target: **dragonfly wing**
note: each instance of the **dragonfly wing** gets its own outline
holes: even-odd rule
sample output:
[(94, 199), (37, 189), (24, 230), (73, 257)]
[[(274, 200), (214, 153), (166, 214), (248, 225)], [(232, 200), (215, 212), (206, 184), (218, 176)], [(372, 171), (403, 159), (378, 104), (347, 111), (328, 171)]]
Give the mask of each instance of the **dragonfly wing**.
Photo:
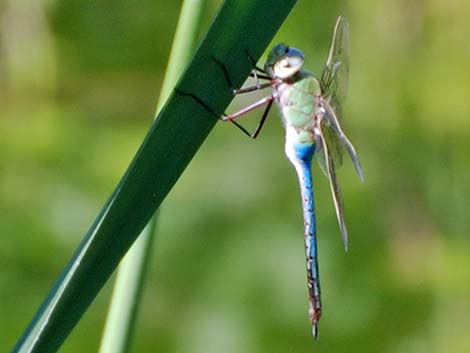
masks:
[[(341, 144), (344, 145), (352, 160), (357, 173), (362, 182), (364, 177), (360, 163), (355, 150), (353, 146), (342, 130), (340, 125), (340, 121), (342, 114), (342, 103), (346, 97), (349, 78), (349, 27), (345, 17), (340, 16), (336, 23), (329, 55), (320, 81), (323, 97), (319, 103), (324, 109), (323, 114), (326, 119), (324, 130), (324, 136), (330, 147), (330, 154), (333, 155), (333, 160), (337, 159), (336, 156), (341, 148)], [(335, 167), (340, 167), (342, 163), (336, 163)]]
[(323, 128), (323, 124), (319, 124), (315, 132), (316, 137), (321, 143), (321, 148), (319, 156), (319, 160), (323, 158), (324, 167), (328, 178), (330, 182), (330, 186), (333, 198), (336, 213), (342, 238), (344, 245), (346, 251), (348, 248), (348, 237), (346, 225), (344, 219), (344, 210), (342, 198), (341, 193), (339, 186), (337, 182), (335, 164), (333, 159), (329, 152), (329, 147), (324, 135)]
[[(361, 181), (364, 182), (364, 176), (360, 162), (354, 147), (345, 134), (342, 129), (339, 122), (335, 112), (328, 102), (324, 101), (322, 105), (324, 109), (324, 118), (327, 122), (329, 127), (333, 130), (337, 140), (341, 141), (350, 156), (353, 163), (356, 171)], [(328, 138), (331, 136), (325, 136)]]
[(320, 80), (321, 86), (323, 93), (326, 97), (336, 96), (337, 103), (340, 104), (346, 98), (349, 78), (349, 26), (345, 16), (340, 16), (337, 20), (334, 31), (332, 41), (328, 58)]
[[(343, 152), (341, 144), (336, 134), (328, 122), (325, 121), (322, 130), (325, 139), (328, 143), (328, 153), (334, 164), (335, 168), (339, 168), (343, 162)], [(328, 173), (327, 168), (326, 160), (324, 156), (324, 152), (321, 143), (317, 147), (316, 153), (320, 156), (317, 161), (321, 169), (325, 176), (329, 177)]]

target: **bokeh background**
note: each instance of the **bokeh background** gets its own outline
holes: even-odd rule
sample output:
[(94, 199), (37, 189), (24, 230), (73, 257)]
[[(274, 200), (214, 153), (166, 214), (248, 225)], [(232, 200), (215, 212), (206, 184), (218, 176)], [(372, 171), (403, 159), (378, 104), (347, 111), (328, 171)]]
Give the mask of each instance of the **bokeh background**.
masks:
[[(350, 235), (350, 252), (344, 253), (327, 181), (315, 165), (318, 233), (324, 309), (318, 342), (312, 341), (308, 319), (301, 209), (295, 174), (283, 154), (283, 130), (275, 111), (258, 141), (251, 141), (230, 125), (218, 124), (165, 202), (162, 211), (150, 269), (131, 352), (205, 353), (218, 352), (299, 352), (470, 353), (470, 274), (469, 209), (470, 189), (470, 2), (430, 0), (300, 1), (274, 39), (304, 49), (307, 66), (319, 73), (326, 58), (336, 16), (346, 14), (351, 24), (351, 71), (350, 94), (345, 109), (345, 129), (361, 157), (367, 183), (361, 184), (348, 161), (339, 173)], [(180, 7), (180, 1), (1, 0), (0, 13), (0, 352), (10, 350), (119, 180), (151, 124)], [(60, 352), (95, 352), (99, 344), (112, 286), (111, 280), (65, 343)], [(221, 1), (211, 1), (206, 8), (204, 31)], [(244, 97), (235, 101), (230, 110), (238, 109), (254, 98)], [(256, 124), (257, 113), (245, 119), (248, 126)]]

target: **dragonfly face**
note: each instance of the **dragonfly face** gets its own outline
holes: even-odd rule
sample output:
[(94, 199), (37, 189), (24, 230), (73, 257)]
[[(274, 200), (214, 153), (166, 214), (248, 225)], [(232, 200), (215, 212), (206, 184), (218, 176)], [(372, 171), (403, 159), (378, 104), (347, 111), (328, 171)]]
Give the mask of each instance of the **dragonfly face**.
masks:
[(302, 52), (298, 49), (281, 44), (277, 44), (271, 51), (265, 64), (265, 71), (271, 78), (276, 79), (286, 79), (292, 76), (296, 73), (302, 68), (304, 61), (304, 56)]

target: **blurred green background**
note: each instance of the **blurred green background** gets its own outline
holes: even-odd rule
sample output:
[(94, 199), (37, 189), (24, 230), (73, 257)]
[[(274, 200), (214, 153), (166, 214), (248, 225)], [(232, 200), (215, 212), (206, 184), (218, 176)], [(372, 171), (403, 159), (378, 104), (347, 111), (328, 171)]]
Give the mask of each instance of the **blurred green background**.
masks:
[[(367, 182), (360, 184), (349, 161), (339, 172), (350, 236), (350, 252), (344, 253), (326, 178), (315, 165), (317, 217), (324, 311), (317, 343), (310, 336), (300, 200), (296, 177), (283, 152), (283, 130), (275, 111), (258, 141), (251, 141), (230, 125), (218, 124), (166, 201), (162, 210), (152, 261), (133, 344), (133, 352), (357, 352), (412, 353), (431, 352), (464, 353), (470, 352), (470, 223), (469, 219), (470, 179), (470, 2), (430, 0), (300, 1), (274, 40), (304, 49), (307, 66), (319, 73), (325, 61), (336, 16), (345, 13), (351, 24), (351, 71), (350, 94), (345, 109), (345, 128), (361, 158)], [(125, 170), (151, 124), (180, 7), (177, 1), (1, 0), (0, 15), (0, 352), (11, 349)], [(66, 342), (60, 352), (94, 352), (98, 348), (112, 286), (110, 281)], [(206, 8), (205, 29), (221, 1), (211, 1)], [(236, 100), (229, 111), (247, 104), (255, 98), (245, 97)], [(257, 113), (245, 119), (248, 126), (256, 124)]]

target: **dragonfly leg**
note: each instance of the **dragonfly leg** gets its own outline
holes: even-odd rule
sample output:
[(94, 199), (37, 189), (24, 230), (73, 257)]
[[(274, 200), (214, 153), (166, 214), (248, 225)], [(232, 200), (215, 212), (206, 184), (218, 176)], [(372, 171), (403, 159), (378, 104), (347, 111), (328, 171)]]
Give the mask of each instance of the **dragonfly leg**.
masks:
[(274, 99), (274, 95), (270, 95), (265, 97), (249, 105), (234, 113), (227, 115), (223, 115), (222, 118), (223, 121), (232, 121), (246, 114), (247, 113), (267, 104), (268, 104), (269, 109)]
[[(228, 85), (234, 95), (237, 95), (251, 92), (259, 90), (266, 88), (271, 87), (273, 83), (271, 78), (264, 74), (264, 70), (256, 66), (256, 63), (254, 63), (254, 68), (250, 74), (251, 77), (254, 77), (256, 84), (245, 88), (236, 89), (232, 83), (228, 70), (224, 63), (223, 63), (215, 57), (211, 55), (211, 59), (218, 64), (221, 68), (223, 72)], [(259, 82), (260, 78), (261, 79), (269, 80), (271, 82), (263, 83)], [(254, 60), (248, 53), (247, 54), (252, 61)], [(261, 74), (258, 74), (257, 71), (261, 72)]]
[(265, 88), (272, 87), (273, 84), (272, 81), (268, 83), (258, 83), (252, 86), (244, 87), (246, 88), (237, 89), (233, 90), (234, 94), (237, 95), (252, 92), (260, 90)]
[[(274, 100), (274, 95), (267, 96), (232, 114), (223, 114), (221, 118), (224, 121), (230, 121), (246, 135), (253, 139), (257, 138), (265, 122)], [(234, 89), (226, 66), (219, 60), (213, 56), (210, 57), (221, 67), (227, 82), (235, 95), (252, 92), (255, 91), (272, 86), (272, 81), (269, 77), (270, 82), (261, 84), (258, 79), (257, 70), (264, 73), (263, 69), (257, 67), (252, 57), (246, 52), (248, 56), (254, 63), (255, 69), (251, 72), (256, 78), (257, 83), (253, 86), (240, 89)], [(234, 120), (249, 112), (266, 104), (266, 108), (255, 130), (251, 134), (247, 129)]]
[[(210, 114), (223, 121), (230, 121), (246, 135), (252, 139), (256, 139), (261, 131), (275, 98), (274, 94), (267, 96), (232, 114), (219, 114), (216, 112), (198, 96), (192, 93), (184, 92), (175, 88), (175, 92), (182, 95), (191, 97), (207, 110)], [(260, 120), (257, 126), (253, 132), (249, 132), (247, 129), (234, 120), (266, 104), (266, 107)], [(241, 89), (233, 89), (234, 95), (255, 91), (272, 86), (272, 81), (269, 77), (270, 82), (261, 84), (257, 81), (257, 85)], [(222, 68), (225, 77), (230, 88), (232, 88), (230, 77), (227, 68), (223, 63), (213, 56), (210, 57)], [(264, 70), (255, 66), (253, 73), (256, 73), (257, 70), (264, 73)], [(264, 76), (260, 76), (260, 78), (264, 78)], [(250, 55), (250, 59), (252, 59)]]
[[(251, 138), (256, 139), (265, 123), (266, 119), (274, 100), (274, 96), (272, 95), (266, 97), (233, 114), (229, 115), (224, 114), (220, 115), (216, 113), (213, 109), (200, 98), (196, 95), (192, 93), (185, 92), (175, 88), (175, 92), (181, 95), (190, 97), (200, 104), (203, 107), (212, 115), (218, 119), (224, 121), (230, 121), (246, 135)], [(255, 109), (264, 105), (266, 103), (266, 108), (254, 132), (251, 133), (245, 128), (234, 120)]]
[(253, 139), (256, 139), (261, 131), (262, 127), (263, 127), (266, 120), (268, 114), (272, 106), (273, 102), (273, 100), (269, 100), (267, 104), (262, 116), (255, 130), (251, 133), (250, 133), (242, 126), (232, 119), (232, 123), (233, 123), (237, 126), (248, 136)]
[(274, 101), (273, 99), (268, 102), (264, 112), (255, 130), (250, 137), (254, 139), (256, 139), (261, 131), (262, 127), (263, 127), (269, 112), (271, 108)]
[(272, 82), (273, 81), (271, 77), (269, 77), (264, 69), (257, 66), (257, 62), (256, 61), (246, 49), (245, 52), (250, 61), (251, 61), (253, 69), (249, 76), (253, 77), (255, 79), (256, 83), (255, 87), (259, 88), (257, 89), (262, 89), (261, 85), (259, 82), (260, 79), (267, 80)]
[[(223, 121), (231, 121), (235, 125), (246, 135), (253, 139), (257, 138), (264, 124), (274, 101), (274, 95), (269, 96), (265, 97), (254, 103), (232, 114), (228, 115), (224, 115), (222, 118)], [(267, 105), (260, 120), (255, 130), (251, 133), (245, 128), (234, 120), (238, 118), (253, 110), (262, 106)]]

